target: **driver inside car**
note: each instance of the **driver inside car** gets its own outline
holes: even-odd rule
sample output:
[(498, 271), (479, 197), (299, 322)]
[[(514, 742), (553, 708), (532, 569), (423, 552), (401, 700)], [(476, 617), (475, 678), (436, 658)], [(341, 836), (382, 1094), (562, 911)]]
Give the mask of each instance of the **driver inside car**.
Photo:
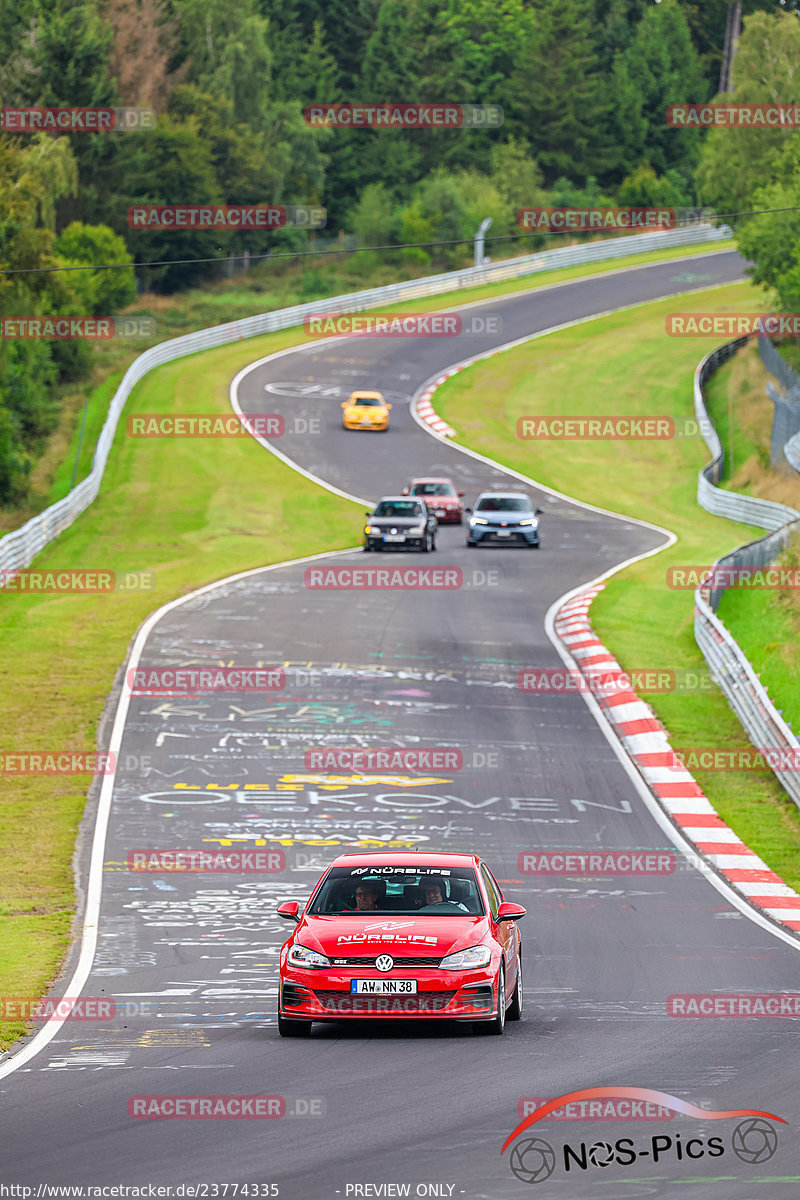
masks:
[(446, 886), (443, 879), (435, 877), (427, 878), (422, 884), (425, 901), (424, 908), (436, 906), (446, 906), (446, 911), (450, 911), (454, 908), (464, 912), (469, 911), (462, 903), (448, 899), (446, 893)]

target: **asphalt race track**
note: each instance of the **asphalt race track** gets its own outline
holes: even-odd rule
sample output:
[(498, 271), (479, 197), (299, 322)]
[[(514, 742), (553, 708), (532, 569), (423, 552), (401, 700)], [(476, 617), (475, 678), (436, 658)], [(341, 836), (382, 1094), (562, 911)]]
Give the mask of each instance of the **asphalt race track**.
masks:
[[(797, 1023), (786, 1018), (682, 1020), (665, 1015), (670, 994), (798, 991), (798, 945), (757, 921), (682, 859), (673, 875), (526, 878), (517, 866), (519, 853), (539, 848), (676, 849), (580, 695), (540, 696), (516, 688), (520, 669), (562, 665), (543, 623), (553, 601), (621, 562), (664, 544), (662, 533), (529, 489), (543, 509), (541, 550), (465, 549), (463, 528), (443, 527), (436, 556), (363, 556), (357, 551), (261, 571), (205, 590), (164, 614), (144, 640), (140, 667), (209, 664), (285, 666), (282, 691), (133, 697), (127, 714), (105, 848), (98, 949), (83, 995), (114, 999), (116, 1019), (64, 1023), (52, 1041), (10, 1073), (0, 1062), (0, 1182), (36, 1188), (41, 1184), (148, 1185), (208, 1184), (194, 1195), (214, 1197), (213, 1184), (275, 1184), (282, 1200), (333, 1200), (350, 1196), (528, 1197), (795, 1200), (800, 1193)], [(524, 904), (525, 1017), (499, 1038), (476, 1037), (468, 1025), (315, 1025), (310, 1040), (283, 1041), (276, 1028), (278, 950), (289, 929), (273, 912), (280, 899), (303, 898), (332, 856), (366, 838), (375, 844), (477, 850), (491, 864), (509, 899)], [(471, 500), (481, 488), (523, 485), (420, 428), (407, 410), (410, 399), (428, 379), (470, 354), (594, 313), (741, 277), (741, 259), (727, 251), (498, 299), (464, 313), (500, 315), (502, 334), (408, 339), (349, 338), (312, 345), (254, 366), (239, 382), (239, 401), (246, 412), (282, 413), (288, 426), (279, 448), (306, 471), (365, 501), (400, 489), (411, 475), (450, 474)], [(758, 1109), (784, 1117), (773, 1156), (734, 1151), (735, 1118), (541, 1121), (524, 1137), (542, 1137), (556, 1150), (557, 1168), (545, 1183), (518, 1179), (501, 1147), (520, 1120), (520, 1101), (608, 1085), (653, 1089), (711, 1110)], [(305, 768), (308, 748), (417, 745), (461, 748), (464, 769), (421, 777), (330, 780)], [(131, 874), (125, 863), (133, 849), (232, 845), (283, 850), (287, 865), (276, 874)], [(339, 565), (461, 567), (464, 585), (456, 591), (333, 591), (305, 586), (307, 567)], [(127, 1115), (131, 1096), (162, 1095), (278, 1095), (284, 1115), (271, 1120), (147, 1120)], [(388, 435), (361, 435), (341, 430), (339, 402), (356, 386), (382, 389), (394, 403)], [(605, 1162), (603, 1148), (566, 1173), (560, 1149), (625, 1138), (635, 1142), (635, 1163)], [(79, 856), (85, 886), (93, 826), (88, 814)], [(321, 434), (302, 433), (294, 418), (320, 421)], [(725, 1152), (706, 1153), (716, 1136)]]

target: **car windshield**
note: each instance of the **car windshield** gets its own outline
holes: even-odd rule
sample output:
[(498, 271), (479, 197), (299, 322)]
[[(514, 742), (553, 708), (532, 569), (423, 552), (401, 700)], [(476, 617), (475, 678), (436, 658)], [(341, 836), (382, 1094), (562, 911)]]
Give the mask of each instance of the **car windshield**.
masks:
[(476, 511), (484, 511), (497, 512), (501, 511), (520, 512), (526, 512), (531, 511), (531, 504), (527, 497), (521, 496), (491, 496), (480, 499), (476, 505)]
[(351, 399), (351, 404), (362, 407), (382, 407), (382, 401), (375, 397), (355, 397)]
[(431, 496), (436, 495), (443, 495), (452, 496), (456, 494), (453, 486), (446, 483), (420, 483), (414, 485), (411, 490), (411, 494)]
[(410, 518), (422, 516), (420, 501), (411, 501), (395, 500), (393, 501), (381, 501), (374, 510), (373, 517), (397, 517)]
[(412, 914), (416, 916), (484, 915), (484, 908), (474, 869), (468, 868), (421, 867), (417, 865), (382, 865), (378, 863), (373, 866), (343, 866), (331, 868), (308, 911), (308, 915), (360, 915), (372, 913)]

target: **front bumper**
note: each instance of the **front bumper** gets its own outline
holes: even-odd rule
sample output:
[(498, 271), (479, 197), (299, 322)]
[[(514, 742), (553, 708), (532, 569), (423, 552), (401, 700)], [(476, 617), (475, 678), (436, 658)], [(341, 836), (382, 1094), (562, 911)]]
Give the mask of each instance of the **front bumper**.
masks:
[(515, 545), (537, 546), (539, 542), (539, 529), (532, 527), (509, 527), (505, 528), (493, 526), (469, 526), (468, 533), (468, 540), (474, 544)]
[(400, 550), (405, 549), (420, 550), (424, 547), (426, 540), (425, 536), (419, 537), (404, 537), (402, 541), (397, 541), (385, 542), (382, 535), (365, 535), (364, 545), (371, 550)]
[(345, 418), (343, 421), (343, 427), (349, 431), (384, 431), (388, 429), (388, 419), (378, 422), (369, 422), (363, 423), (356, 419)]
[[(280, 1011), (282, 1016), (297, 1019), (327, 1021), (375, 1019), (458, 1020), (491, 1020), (497, 1013), (495, 977), (487, 970), (460, 972), (415, 971), (418, 993), (411, 995), (355, 995), (350, 993), (351, 968), (345, 976), (340, 972), (291, 970), (282, 975), (280, 993)], [(408, 978), (410, 972), (401, 970), (397, 972), (397, 978)], [(368, 977), (379, 977), (371, 972)], [(392, 972), (384, 978), (392, 978)]]

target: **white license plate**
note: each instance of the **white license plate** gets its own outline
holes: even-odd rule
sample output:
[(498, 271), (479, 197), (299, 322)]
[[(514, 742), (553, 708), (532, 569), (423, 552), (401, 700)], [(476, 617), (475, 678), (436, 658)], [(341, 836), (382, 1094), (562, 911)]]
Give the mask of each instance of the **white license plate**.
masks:
[(501, 537), (508, 537), (512, 536), (512, 531), (504, 530), (496, 530), (496, 536)]
[(417, 981), (404, 979), (351, 979), (350, 984), (351, 994), (417, 994)]
[(404, 535), (398, 534), (396, 535), (384, 535), (383, 540), (386, 542), (402, 542), (406, 540)]
[(369, 420), (362, 420), (357, 423), (361, 426), (366, 427), (372, 426), (370, 425), (374, 424)]

